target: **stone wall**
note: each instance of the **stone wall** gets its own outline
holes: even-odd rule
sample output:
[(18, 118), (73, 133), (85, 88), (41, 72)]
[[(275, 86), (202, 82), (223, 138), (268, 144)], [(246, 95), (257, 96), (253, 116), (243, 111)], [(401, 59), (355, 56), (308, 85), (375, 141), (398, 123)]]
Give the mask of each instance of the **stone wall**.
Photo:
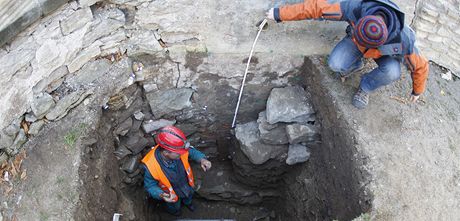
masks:
[(416, 17), (413, 23), (413, 27), (417, 34), (418, 45), (424, 54), (431, 60), (443, 66), (448, 68), (457, 73), (460, 73), (460, 31), (458, 28), (460, 24), (460, 2), (457, 0), (452, 0), (430, 1), (424, 0), (419, 2), (417, 9)]

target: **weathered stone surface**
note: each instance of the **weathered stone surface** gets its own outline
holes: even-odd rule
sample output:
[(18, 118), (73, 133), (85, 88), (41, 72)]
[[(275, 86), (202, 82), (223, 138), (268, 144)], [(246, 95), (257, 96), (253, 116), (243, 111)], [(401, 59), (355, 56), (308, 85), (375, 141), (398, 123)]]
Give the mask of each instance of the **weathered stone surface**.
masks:
[(19, 118), (14, 121), (9, 125), (3, 129), (3, 132), (7, 135), (12, 137), (15, 138), (18, 133), (20, 129), (20, 124), (22, 120), (22, 118)]
[(17, 34), (35, 21), (40, 18), (41, 14), (40, 6), (37, 1), (2, 1), (0, 4), (0, 46), (9, 41)]
[(268, 123), (266, 116), (266, 111), (263, 111), (259, 113), (259, 118), (258, 116), (257, 122), (259, 125), (259, 127), (263, 128), (265, 130), (271, 130), (276, 128), (281, 124), (277, 123), (273, 124)]
[(38, 0), (40, 7), (42, 15), (47, 15), (49, 14), (68, 2), (68, 0)]
[(264, 198), (275, 197), (279, 195), (279, 193), (271, 189), (265, 189), (249, 187), (233, 180), (234, 174), (231, 165), (227, 164), (217, 164), (209, 171), (205, 172), (197, 165), (192, 165), (198, 188), (197, 193), (202, 197), (208, 200), (214, 200), (231, 202), (241, 204), (255, 204), (263, 202)]
[(160, 91), (149, 93), (146, 96), (151, 108), (152, 112), (155, 117), (159, 118), (167, 114), (172, 112), (181, 110), (192, 105), (190, 99), (194, 91), (189, 88), (178, 88), (176, 89), (172, 89)]
[(76, 106), (84, 100), (85, 98), (94, 93), (91, 91), (85, 91), (81, 90), (72, 93), (66, 96), (57, 102), (56, 106), (47, 114), (46, 113), (46, 118), (53, 121), (58, 120), (66, 115), (68, 112), (70, 110)]
[(133, 124), (133, 121), (131, 117), (129, 117), (119, 125), (118, 126), (114, 131), (114, 133), (118, 135), (125, 136), (130, 130)]
[(41, 93), (34, 97), (34, 98), (31, 105), (31, 108), (35, 116), (40, 119), (44, 117), (48, 112), (49, 110), (55, 106), (55, 103), (52, 97), (52, 96), (47, 93)]
[(128, 155), (132, 153), (127, 147), (123, 145), (119, 145), (117, 149), (116, 150), (115, 152), (114, 150), (114, 154), (118, 160), (120, 160), (127, 156)]
[(266, 112), (264, 111), (260, 113), (259, 112), (259, 117), (257, 121), (259, 125), (258, 125), (260, 137), (262, 142), (268, 144), (273, 144), (277, 145), (282, 144), (287, 144), (288, 142), (288, 138), (285, 129), (286, 125), (282, 123), (270, 124), (267, 122), (266, 117)]
[(13, 145), (6, 149), (7, 154), (11, 156), (12, 156), (16, 155), (19, 151), (23, 144), (27, 142), (27, 137), (24, 130), (22, 129), (20, 129), (20, 130), (14, 141)]
[(167, 126), (174, 125), (176, 122), (176, 120), (171, 120), (161, 119), (155, 121), (151, 120), (147, 121), (142, 124), (142, 127), (146, 134), (147, 132), (148, 134), (161, 128)]
[(93, 17), (91, 10), (89, 7), (85, 7), (80, 9), (76, 11), (70, 16), (66, 19), (62, 21), (61, 22), (60, 24), (62, 32), (65, 36), (80, 28), (92, 21)]
[(123, 164), (122, 168), (125, 172), (129, 173), (133, 173), (136, 170), (139, 165), (139, 157), (137, 156), (132, 156)]
[(70, 73), (72, 73), (78, 70), (89, 61), (93, 58), (100, 54), (101, 52), (99, 45), (95, 44), (93, 45), (92, 45), (87, 48), (79, 53), (75, 59), (68, 65), (68, 69)]
[(137, 155), (138, 154), (148, 146), (149, 142), (149, 140), (142, 136), (138, 134), (137, 134), (130, 136), (127, 138), (122, 139), (121, 144), (121, 145), (125, 145), (132, 153), (133, 155)]
[(288, 148), (286, 145), (286, 149), (283, 154), (273, 159), (269, 159), (269, 160), (262, 164), (253, 164), (242, 150), (238, 141), (235, 139), (231, 141), (234, 144), (230, 150), (230, 154), (232, 159), (233, 172), (234, 171), (236, 180), (240, 182), (249, 186), (260, 188), (267, 187), (276, 187), (278, 182), (282, 179), (283, 175), (287, 171), (288, 167), (285, 162), (287, 155)]
[(306, 162), (310, 157), (310, 152), (306, 146), (299, 144), (291, 144), (290, 146), (289, 144), (288, 158), (287, 156), (286, 163), (289, 165), (293, 165), (299, 163)]
[(25, 120), (28, 122), (32, 123), (38, 120), (36, 116), (32, 113), (27, 113), (25, 116)]
[(40, 120), (38, 121), (37, 121), (31, 124), (29, 129), (28, 133), (32, 135), (37, 135), (42, 128), (45, 124), (45, 121), (44, 120)]
[(292, 124), (286, 126), (286, 132), (289, 139), (289, 143), (294, 144), (300, 143), (303, 142), (310, 142), (319, 140), (319, 132), (317, 127), (313, 125), (308, 124), (304, 125), (300, 124)]
[(125, 32), (119, 32), (114, 35), (110, 35), (125, 24), (125, 18), (124, 14), (120, 9), (114, 8), (104, 9), (106, 8), (95, 11), (95, 20), (90, 28), (89, 32), (84, 36), (83, 42), (83, 46), (88, 46), (94, 43), (95, 41), (100, 39), (102, 45), (107, 45), (111, 42), (116, 41), (114, 42), (120, 41), (126, 38)]
[(311, 105), (307, 99), (307, 94), (303, 88), (299, 86), (291, 86), (283, 88), (274, 88), (271, 92), (267, 102), (266, 112), (267, 120), (271, 125), (278, 122), (305, 122), (309, 121), (314, 113), (314, 111)]
[(65, 81), (70, 85), (75, 88), (78, 88), (82, 86), (87, 86), (89, 85), (99, 78), (104, 74), (108, 72), (111, 66), (111, 62), (105, 59), (100, 59), (98, 60), (92, 61), (85, 64), (84, 65), (81, 69), (75, 72), (74, 76), (70, 77)]
[(236, 126), (236, 138), (240, 144), (240, 148), (253, 164), (262, 164), (270, 159), (281, 155), (287, 151), (287, 145), (270, 145), (261, 143), (260, 137), (258, 133), (258, 125), (255, 121), (244, 124), (240, 124)]
[[(1, 151), (0, 152), (0, 165), (1, 165), (8, 160), (8, 156), (5, 152)], [(4, 220), (3, 219), (0, 211), (0, 221)]]
[(5, 149), (9, 147), (13, 144), (14, 140), (15, 137), (12, 137), (6, 134), (4, 131), (0, 131), (0, 150)]
[[(46, 77), (41, 80), (34, 86), (33, 87), (33, 91), (36, 95), (37, 94), (46, 90), (47, 92), (51, 90), (52, 91), (53, 91), (57, 88), (56, 85), (51, 85), (49, 84), (51, 84), (59, 79), (60, 79), (69, 73), (67, 67), (65, 66), (61, 66), (56, 69), (50, 73), (50, 75)], [(60, 84), (57, 85), (58, 87)]]
[(80, 7), (86, 7), (91, 6), (100, 1), (102, 0), (78, 0), (78, 5), (79, 3)]

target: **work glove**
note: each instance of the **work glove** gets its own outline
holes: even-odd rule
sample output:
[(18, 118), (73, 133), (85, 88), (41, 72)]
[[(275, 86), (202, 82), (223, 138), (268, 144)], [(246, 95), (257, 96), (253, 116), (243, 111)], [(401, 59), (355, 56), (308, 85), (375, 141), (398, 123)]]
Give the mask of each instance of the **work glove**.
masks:
[(210, 169), (212, 165), (210, 161), (206, 159), (202, 159), (200, 162), (202, 168), (205, 172)]
[(272, 9), (268, 9), (270, 10), (266, 12), (266, 18), (274, 21), (275, 20), (274, 15), (274, 8), (270, 8)]
[(161, 193), (160, 196), (165, 202), (172, 203), (174, 202), (173, 197), (174, 199), (173, 194)]

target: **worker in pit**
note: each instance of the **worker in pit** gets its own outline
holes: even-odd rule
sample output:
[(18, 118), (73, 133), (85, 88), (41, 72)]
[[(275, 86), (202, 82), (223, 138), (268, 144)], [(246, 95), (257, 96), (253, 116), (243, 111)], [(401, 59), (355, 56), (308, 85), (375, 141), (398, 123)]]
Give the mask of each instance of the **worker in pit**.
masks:
[(270, 9), (267, 13), (267, 18), (278, 22), (308, 19), (323, 19), (349, 22), (346, 31), (347, 35), (337, 44), (330, 54), (328, 62), (329, 67), (341, 77), (343, 82), (348, 75), (362, 70), (363, 64), (362, 58), (372, 58), (377, 63), (378, 67), (362, 76), (359, 87), (352, 99), (352, 104), (359, 109), (363, 109), (368, 105), (370, 93), (399, 79), (401, 74), (400, 64), (404, 63), (411, 72), (413, 87), (410, 98), (411, 102), (416, 102), (425, 90), (429, 69), (429, 64), (426, 58), (421, 55), (415, 44), (415, 35), (413, 30), (404, 23), (404, 14), (396, 4), (389, 0), (305, 0), (304, 2)]
[(211, 162), (207, 160), (204, 154), (198, 150), (194, 148), (186, 141), (186, 137), (183, 132), (179, 128), (172, 126), (167, 126), (158, 130), (154, 136), (157, 145), (150, 150), (142, 160), (145, 169), (144, 182), (144, 187), (153, 199), (164, 201), (168, 213), (177, 216), (181, 216), (181, 202), (186, 207), (193, 212), (196, 209), (192, 203), (192, 199), (194, 191), (194, 178), (192, 170), (189, 163), (189, 158), (201, 164), (201, 167), (205, 172), (211, 168)]

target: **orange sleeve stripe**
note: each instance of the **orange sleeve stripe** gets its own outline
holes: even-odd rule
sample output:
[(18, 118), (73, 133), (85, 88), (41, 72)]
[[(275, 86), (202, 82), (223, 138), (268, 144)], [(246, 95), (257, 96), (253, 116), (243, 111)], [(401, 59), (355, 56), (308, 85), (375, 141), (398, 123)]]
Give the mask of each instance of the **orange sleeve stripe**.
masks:
[(340, 3), (330, 4), (325, 0), (306, 0), (302, 3), (284, 6), (280, 8), (280, 17), (282, 21), (302, 20), (307, 19), (316, 19), (321, 18), (333, 20), (341, 20), (342, 16), (340, 5)]

